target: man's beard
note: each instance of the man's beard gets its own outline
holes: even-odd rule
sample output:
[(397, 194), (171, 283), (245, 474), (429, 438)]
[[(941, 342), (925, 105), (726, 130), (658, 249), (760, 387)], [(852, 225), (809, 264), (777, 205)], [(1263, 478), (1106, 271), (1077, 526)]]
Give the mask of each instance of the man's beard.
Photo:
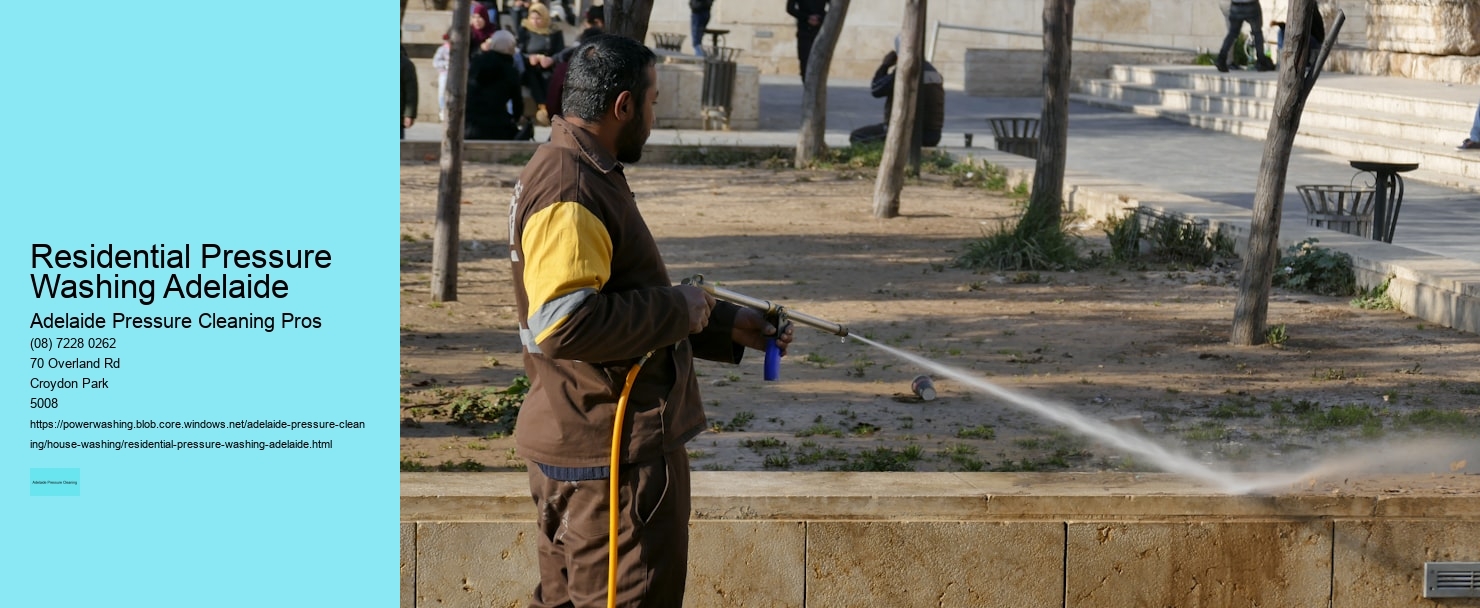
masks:
[(645, 110), (639, 102), (633, 119), (623, 126), (618, 135), (616, 155), (617, 160), (624, 163), (637, 163), (641, 158), (647, 137), (643, 132), (645, 121)]

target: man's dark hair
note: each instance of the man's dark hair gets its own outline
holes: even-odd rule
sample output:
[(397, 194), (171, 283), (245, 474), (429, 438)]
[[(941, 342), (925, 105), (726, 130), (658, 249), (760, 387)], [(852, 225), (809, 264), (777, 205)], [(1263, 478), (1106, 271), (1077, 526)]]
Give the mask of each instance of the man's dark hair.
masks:
[(562, 100), (562, 114), (590, 121), (599, 121), (621, 93), (627, 90), (640, 101), (648, 88), (654, 84), (645, 80), (645, 68), (656, 63), (656, 56), (650, 49), (633, 39), (622, 36), (603, 34), (589, 39), (576, 50), (568, 68)]

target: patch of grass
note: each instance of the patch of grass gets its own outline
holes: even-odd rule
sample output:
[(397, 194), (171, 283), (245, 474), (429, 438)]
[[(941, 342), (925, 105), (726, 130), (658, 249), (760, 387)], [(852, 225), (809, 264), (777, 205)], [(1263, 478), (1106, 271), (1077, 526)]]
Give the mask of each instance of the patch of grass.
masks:
[(849, 456), (846, 451), (836, 448), (818, 448), (814, 445), (809, 447), (804, 443), (804, 447), (795, 453), (795, 463), (799, 465), (809, 465), (816, 464), (823, 461), (834, 461), (843, 462), (848, 460)]
[(972, 427), (964, 427), (957, 430), (956, 437), (966, 439), (976, 439), (991, 440), (996, 438), (996, 431), (994, 427), (990, 425), (979, 425)]
[(813, 167), (821, 169), (852, 169), (877, 168), (881, 162), (883, 151), (883, 142), (878, 142), (828, 149), (823, 156), (814, 161)]
[(770, 454), (765, 456), (763, 463), (764, 469), (780, 469), (784, 470), (790, 468), (792, 464), (790, 458), (784, 454)]
[(1140, 254), (1141, 227), (1134, 211), (1117, 216), (1110, 216), (1101, 221), (1100, 225), (1108, 237), (1111, 250), (1110, 257), (1113, 261), (1123, 262), (1136, 259)]
[(1257, 409), (1256, 403), (1237, 398), (1221, 402), (1208, 414), (1214, 418), (1225, 419), (1239, 417), (1249, 418), (1262, 416)]
[(1311, 431), (1369, 426), (1375, 424), (1380, 426), (1381, 422), (1370, 406), (1357, 404), (1342, 406), (1335, 406), (1323, 411), (1313, 411), (1302, 415), (1302, 425), (1306, 430)]
[(742, 447), (748, 448), (758, 453), (764, 450), (783, 448), (787, 445), (786, 442), (777, 439), (773, 437), (767, 437), (760, 439), (746, 439), (741, 442)]
[(1276, 348), (1283, 348), (1288, 341), (1289, 337), (1287, 326), (1283, 324), (1270, 325), (1265, 328), (1264, 343)]
[(1327, 369), (1314, 371), (1313, 377), (1317, 379), (1321, 379), (1329, 381), (1337, 381), (1347, 379), (1347, 374), (1344, 369), (1336, 368), (1325, 368)]
[(1348, 254), (1316, 246), (1318, 239), (1308, 238), (1288, 248), (1272, 278), (1273, 286), (1329, 296), (1351, 296), (1357, 293), (1356, 281), (1351, 258)]
[(833, 361), (830, 357), (814, 352), (807, 354), (803, 359), (804, 362), (815, 365), (820, 368), (825, 368), (833, 363)]
[(1356, 297), (1349, 302), (1354, 307), (1366, 310), (1397, 310), (1397, 303), (1387, 294), (1392, 276), (1379, 285), (1368, 289), (1358, 289)]
[(976, 447), (964, 444), (953, 444), (941, 452), (941, 456), (958, 466), (963, 471), (981, 471), (985, 463), (976, 457), (978, 452)]
[(727, 146), (680, 146), (673, 150), (670, 163), (678, 165), (727, 166), (742, 166), (775, 165), (777, 160), (786, 160), (786, 152), (780, 148), (767, 149), (739, 148)]
[(749, 424), (755, 419), (755, 415), (751, 412), (747, 411), (740, 411), (727, 423), (722, 426), (723, 430), (729, 432), (741, 432), (745, 431)]
[(877, 433), (881, 429), (878, 426), (867, 422), (859, 422), (852, 427), (849, 432), (854, 435), (864, 437), (871, 436)]
[(847, 372), (849, 376), (861, 378), (865, 376), (866, 369), (875, 365), (874, 361), (865, 357), (861, 357), (854, 360), (851, 367)]
[(922, 164), (922, 168), (930, 172), (946, 176), (947, 184), (951, 187), (973, 187), (998, 192), (1006, 191), (1008, 187), (1007, 174), (1004, 168), (989, 163), (982, 166), (978, 166), (971, 162), (957, 162), (943, 167), (939, 164), (929, 165)]
[(1476, 420), (1462, 412), (1439, 410), (1431, 408), (1424, 408), (1407, 413), (1400, 418), (1400, 425), (1422, 428), (1429, 430), (1472, 430), (1475, 426)]
[(1050, 454), (1037, 458), (1025, 458), (1018, 461), (1008, 460), (990, 469), (997, 472), (1032, 472), (1068, 469), (1075, 463), (1089, 459), (1092, 455), (1085, 450), (1063, 447), (1055, 450)]
[(466, 459), (458, 464), (450, 460), (445, 461), (436, 467), (437, 471), (444, 472), (480, 472), (485, 469), (484, 465), (471, 459)]
[(924, 451), (917, 445), (912, 444), (899, 450), (885, 447), (862, 451), (842, 466), (841, 470), (852, 471), (915, 471), (914, 463), (920, 460)]
[(400, 461), (400, 472), (424, 472), (432, 470), (432, 468), (417, 461), (402, 457)]
[(843, 431), (821, 423), (816, 423), (811, 426), (796, 432), (795, 437), (809, 437), (821, 435), (836, 437), (843, 437)]
[(1183, 438), (1189, 441), (1198, 442), (1221, 441), (1225, 439), (1229, 436), (1228, 428), (1222, 422), (1212, 421), (1201, 421), (1198, 425), (1193, 428), (1187, 430), (1182, 433)]
[(976, 271), (1059, 270), (1076, 267), (1079, 263), (1077, 241), (1061, 228), (1025, 234), (1004, 222), (1000, 222), (995, 230), (987, 233), (980, 239), (969, 242), (965, 245), (963, 254), (954, 260), (954, 265)]
[(519, 411), (530, 386), (528, 376), (520, 375), (508, 386), (502, 389), (488, 388), (478, 391), (439, 389), (438, 393), (449, 400), (450, 424), (471, 427), (476, 427), (486, 424), (492, 427), (488, 437), (506, 436), (513, 433)]

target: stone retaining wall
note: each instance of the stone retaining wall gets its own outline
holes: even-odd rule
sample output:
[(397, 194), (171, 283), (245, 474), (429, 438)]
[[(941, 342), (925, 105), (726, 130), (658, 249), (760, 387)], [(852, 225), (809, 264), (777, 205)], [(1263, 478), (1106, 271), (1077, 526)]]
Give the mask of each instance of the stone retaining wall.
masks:
[[(1316, 484), (1270, 496), (1227, 496), (1164, 474), (874, 473), (789, 473), (695, 472), (687, 607), (752, 606), (960, 606), (965, 607), (1252, 606), (1364, 608), (1421, 606), (1476, 607), (1480, 600), (1422, 600), (1424, 561), (1480, 561), (1480, 476), (1449, 475)], [(408, 607), (523, 606), (537, 578), (532, 505), (523, 473), (410, 473), (402, 475), (402, 605)]]

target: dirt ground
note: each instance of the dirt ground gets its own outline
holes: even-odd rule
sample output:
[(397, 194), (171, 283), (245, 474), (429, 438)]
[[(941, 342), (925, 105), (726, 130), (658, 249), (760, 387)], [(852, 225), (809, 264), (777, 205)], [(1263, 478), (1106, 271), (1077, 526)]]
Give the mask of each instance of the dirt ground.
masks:
[[(1284, 347), (1235, 347), (1227, 344), (1236, 296), (1237, 260), (1195, 270), (1118, 265), (1059, 272), (981, 274), (951, 266), (964, 244), (1018, 211), (1011, 197), (971, 187), (955, 188), (930, 175), (904, 189), (899, 219), (872, 218), (873, 172), (635, 165), (628, 177), (675, 280), (698, 273), (729, 288), (848, 326), (853, 333), (962, 369), (1001, 387), (1072, 409), (1112, 427), (1138, 433), (1207, 465), (1234, 470), (1279, 469), (1338, 450), (1382, 454), (1390, 464), (1409, 451), (1424, 465), (1473, 472), (1450, 453), (1406, 443), (1410, 435), (1458, 437), (1459, 445), (1480, 445), (1480, 340), (1392, 311), (1358, 309), (1343, 299), (1276, 291), (1267, 319), (1288, 329)], [(711, 427), (690, 444), (694, 467), (707, 470), (1155, 470), (1155, 463), (1068, 431), (1030, 412), (936, 374), (937, 399), (925, 402), (911, 394), (911, 379), (929, 372), (868, 346), (800, 326), (779, 382), (763, 382), (759, 352), (736, 367), (701, 361), (698, 367)], [(457, 397), (510, 384), (522, 371), (507, 252), (507, 212), (517, 165), (466, 166), (457, 302), (431, 304), (429, 287), (438, 173), (436, 164), (410, 163), (402, 166), (402, 470), (523, 470), (503, 426), (448, 424)], [(1104, 233), (1082, 223), (1086, 248), (1105, 249)]]

